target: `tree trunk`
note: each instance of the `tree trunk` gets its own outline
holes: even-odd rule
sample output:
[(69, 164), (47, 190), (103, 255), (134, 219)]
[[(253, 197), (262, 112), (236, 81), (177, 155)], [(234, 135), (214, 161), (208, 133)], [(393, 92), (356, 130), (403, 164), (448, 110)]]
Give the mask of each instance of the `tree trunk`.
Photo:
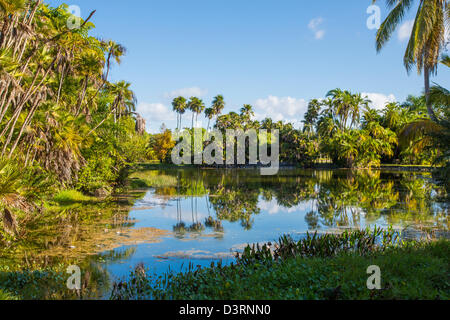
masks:
[(93, 129), (88, 133), (88, 137), (89, 136), (95, 131), (108, 119), (109, 115), (111, 115), (113, 112), (115, 116), (115, 108), (116, 110), (117, 106), (100, 122), (100, 123)]
[(61, 73), (59, 86), (57, 95), (57, 99), (56, 103), (59, 104), (59, 102), (61, 95), (62, 88), (64, 80), (66, 67), (67, 63), (65, 63), (63, 69)]
[(430, 72), (428, 67), (425, 67), (424, 70), (425, 93), (426, 102), (428, 114), (429, 114), (430, 118), (432, 121), (437, 123), (439, 121), (438, 120), (435, 113), (434, 112), (430, 98)]
[(25, 129), (28, 125), (33, 117), (40, 102), (41, 102), (40, 98), (37, 98), (33, 105), (22, 126), (19, 132), (15, 142), (12, 147), (9, 154), (9, 158), (11, 158), (13, 153), (15, 150), (22, 136)]
[(5, 17), (3, 21), (3, 25), (0, 36), (0, 48), (3, 47), (4, 42), (5, 42), (7, 30), (9, 26), (9, 22), (8, 15), (5, 15)]
[(82, 106), (83, 106), (83, 102), (85, 98), (88, 86), (88, 76), (86, 76), (84, 82), (83, 88), (83, 92), (82, 92), (80, 100), (77, 107), (75, 116), (78, 117), (81, 112)]

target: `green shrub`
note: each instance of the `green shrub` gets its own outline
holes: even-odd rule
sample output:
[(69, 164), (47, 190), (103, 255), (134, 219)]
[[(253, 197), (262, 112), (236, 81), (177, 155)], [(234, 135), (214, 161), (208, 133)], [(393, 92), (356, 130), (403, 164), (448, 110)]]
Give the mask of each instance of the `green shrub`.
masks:
[(93, 157), (89, 159), (86, 166), (82, 170), (79, 176), (77, 184), (77, 189), (92, 194), (97, 190), (109, 186), (114, 183), (117, 178), (119, 173), (115, 167), (115, 161), (110, 157), (103, 155), (99, 155)]

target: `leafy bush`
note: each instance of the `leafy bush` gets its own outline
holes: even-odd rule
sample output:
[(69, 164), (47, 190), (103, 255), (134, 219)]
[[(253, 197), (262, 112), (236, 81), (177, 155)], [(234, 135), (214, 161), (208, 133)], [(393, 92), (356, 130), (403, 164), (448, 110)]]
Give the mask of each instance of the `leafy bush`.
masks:
[(117, 179), (119, 173), (115, 166), (115, 162), (113, 158), (105, 155), (97, 155), (99, 156), (94, 156), (88, 160), (86, 166), (82, 170), (79, 175), (77, 185), (77, 189), (89, 193), (93, 193), (97, 190), (104, 187), (109, 186)]

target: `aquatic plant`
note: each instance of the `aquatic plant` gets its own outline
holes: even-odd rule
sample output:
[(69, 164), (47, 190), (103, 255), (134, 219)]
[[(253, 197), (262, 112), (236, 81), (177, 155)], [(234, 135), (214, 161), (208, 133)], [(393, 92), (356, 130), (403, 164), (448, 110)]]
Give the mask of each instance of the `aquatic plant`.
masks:
[[(115, 284), (110, 299), (116, 300), (140, 300), (145, 299), (168, 300), (289, 300), (330, 300), (341, 299), (345, 300), (426, 299), (448, 299), (450, 290), (448, 281), (450, 249), (450, 241), (444, 240), (428, 243), (402, 243), (396, 246), (386, 245), (394, 240), (388, 237), (391, 232), (387, 231), (385, 243), (379, 242), (380, 250), (370, 251), (363, 255), (353, 252), (341, 252), (332, 256), (324, 256), (329, 252), (315, 249), (310, 250), (310, 256), (293, 256), (290, 252), (281, 260), (274, 260), (268, 251), (257, 251), (261, 254), (258, 259), (250, 259), (246, 264), (238, 263), (225, 266), (220, 262), (209, 267), (196, 267), (190, 263), (185, 271), (180, 273), (168, 272), (160, 276), (153, 276), (147, 271), (143, 273), (142, 266), (130, 273), (129, 278)], [(378, 265), (383, 271), (381, 290), (367, 290), (367, 269), (368, 265)], [(364, 238), (368, 240), (368, 247), (372, 248), (372, 240), (370, 236), (364, 237), (355, 233), (343, 237), (349, 246)], [(321, 237), (311, 237), (304, 244), (312, 243)], [(325, 255), (321, 257), (313, 256), (313, 252)]]
[(402, 240), (400, 240), (399, 233), (390, 228), (386, 231), (378, 227), (373, 230), (368, 229), (364, 230), (345, 231), (341, 234), (328, 234), (318, 235), (317, 232), (313, 234), (307, 233), (305, 238), (296, 241), (289, 235), (281, 236), (278, 242), (274, 244), (270, 243), (262, 245), (248, 245), (243, 252), (236, 255), (238, 264), (249, 265), (258, 261), (262, 262), (284, 260), (299, 257), (332, 257), (342, 253), (355, 253), (361, 255), (366, 255), (373, 252), (383, 251), (390, 247), (403, 244)]

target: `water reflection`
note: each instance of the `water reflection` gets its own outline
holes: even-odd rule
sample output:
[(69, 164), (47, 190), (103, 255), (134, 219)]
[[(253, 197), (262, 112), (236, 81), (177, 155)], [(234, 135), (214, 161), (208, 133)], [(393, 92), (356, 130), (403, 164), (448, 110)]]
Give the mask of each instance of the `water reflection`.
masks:
[[(277, 176), (260, 176), (257, 171), (248, 171), (185, 170), (181, 171), (165, 171), (160, 174), (177, 176), (177, 187), (169, 188), (156, 188), (154, 196), (169, 201), (175, 199), (177, 210), (177, 221), (172, 230), (181, 238), (190, 233), (201, 233), (208, 228), (213, 228), (216, 232), (223, 231), (223, 220), (232, 223), (239, 222), (244, 230), (252, 230), (255, 220), (262, 210), (273, 213), (274, 208), (281, 208), (291, 212), (305, 211), (304, 219), (310, 230), (341, 227), (360, 228), (380, 222), (384, 224), (398, 224), (405, 226), (410, 223), (423, 224), (443, 229), (448, 229), (448, 205), (445, 200), (445, 191), (433, 183), (431, 175), (373, 171), (314, 171), (296, 170), (282, 172)], [(208, 216), (205, 220), (199, 219), (198, 206), (199, 202), (205, 202)], [(190, 220), (183, 214), (190, 214)]]
[(93, 290), (90, 296), (103, 296), (108, 292), (111, 279), (126, 276), (138, 263), (143, 263), (157, 273), (165, 272), (169, 268), (178, 271), (187, 265), (187, 260), (197, 265), (208, 265), (215, 260), (232, 261), (234, 251), (244, 247), (248, 243), (256, 243), (277, 240), (280, 235), (287, 233), (300, 236), (309, 230), (332, 231), (344, 228), (362, 228), (375, 225), (386, 227), (392, 225), (400, 230), (411, 226), (425, 230), (449, 230), (449, 203), (445, 190), (434, 183), (431, 175), (400, 172), (360, 171), (339, 171), (290, 170), (282, 171), (276, 176), (261, 176), (259, 170), (182, 170), (148, 171), (149, 176), (165, 176), (170, 183), (163, 187), (152, 188), (141, 194), (135, 194), (131, 205), (120, 196), (114, 205), (70, 207), (58, 212), (49, 211), (46, 216), (31, 223), (27, 236), (19, 245), (9, 248), (0, 248), (0, 265), (10, 264), (11, 258), (27, 269), (31, 266), (42, 267), (60, 264), (76, 264), (89, 272), (87, 282)]

